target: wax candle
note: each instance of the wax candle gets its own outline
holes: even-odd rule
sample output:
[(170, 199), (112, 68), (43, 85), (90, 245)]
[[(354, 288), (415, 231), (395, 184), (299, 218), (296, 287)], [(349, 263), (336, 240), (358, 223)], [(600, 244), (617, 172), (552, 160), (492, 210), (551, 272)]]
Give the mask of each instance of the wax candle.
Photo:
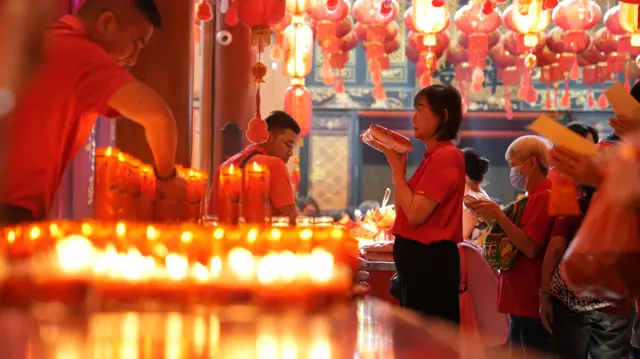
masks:
[(240, 203), (242, 188), (242, 173), (240, 169), (231, 164), (231, 165), (220, 170), (218, 203), (219, 221), (222, 223), (234, 225), (238, 223), (240, 211)]
[(96, 167), (94, 177), (94, 187), (93, 204), (94, 218), (102, 220), (114, 220), (116, 217), (116, 208), (118, 192), (118, 181), (117, 172), (118, 162), (117, 157), (119, 151), (110, 147), (98, 149), (96, 152)]
[(137, 216), (139, 221), (149, 221), (153, 220), (155, 216), (156, 186), (153, 170), (150, 165), (142, 165), (140, 168), (140, 188), (141, 194), (138, 203), (138, 207)]
[(269, 209), (269, 173), (268, 169), (261, 166), (254, 161), (252, 164), (245, 167), (244, 176), (244, 187), (242, 199), (242, 212), (245, 223), (256, 224), (264, 224), (270, 218)]

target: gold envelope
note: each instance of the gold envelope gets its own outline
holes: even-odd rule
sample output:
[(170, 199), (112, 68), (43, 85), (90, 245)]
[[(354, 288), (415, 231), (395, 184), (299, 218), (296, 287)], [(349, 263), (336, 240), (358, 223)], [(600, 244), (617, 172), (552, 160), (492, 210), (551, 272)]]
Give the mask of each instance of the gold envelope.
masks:
[(592, 142), (570, 130), (556, 121), (546, 116), (542, 116), (527, 127), (531, 130), (535, 132), (551, 141), (554, 145), (566, 148), (577, 153), (589, 156), (594, 155), (598, 153), (598, 147)]
[(640, 102), (639, 104), (624, 87), (620, 82), (616, 82), (605, 91), (605, 95), (611, 106), (611, 107), (616, 115), (621, 117), (625, 117), (629, 119), (634, 119), (640, 121)]

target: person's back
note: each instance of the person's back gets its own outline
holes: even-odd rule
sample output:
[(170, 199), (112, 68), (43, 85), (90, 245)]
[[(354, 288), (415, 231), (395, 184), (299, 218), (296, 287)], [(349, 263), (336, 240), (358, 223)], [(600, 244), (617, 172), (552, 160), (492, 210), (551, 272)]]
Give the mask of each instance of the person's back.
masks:
[[(110, 95), (117, 89), (136, 79), (125, 71), (99, 46), (88, 39), (82, 23), (78, 18), (68, 15), (53, 24), (46, 35), (44, 61), (19, 98), (12, 116), (3, 190), (0, 194), (0, 202), (28, 209), (37, 220), (46, 216), (62, 176), (68, 164), (89, 136), (98, 115), (108, 115), (107, 104)], [(100, 92), (95, 91), (95, 87), (102, 87)]]

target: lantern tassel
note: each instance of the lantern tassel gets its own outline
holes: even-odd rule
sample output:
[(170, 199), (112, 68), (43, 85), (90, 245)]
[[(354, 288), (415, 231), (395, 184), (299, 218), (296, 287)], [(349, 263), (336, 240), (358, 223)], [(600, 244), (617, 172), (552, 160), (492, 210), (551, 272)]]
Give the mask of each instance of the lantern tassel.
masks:
[(595, 103), (592, 87), (590, 86), (588, 90), (587, 105), (588, 109), (589, 108), (593, 107)]
[(602, 83), (602, 90), (600, 95), (598, 98), (598, 106), (602, 109), (607, 108), (609, 105), (608, 100), (605, 95), (605, 85), (603, 81)]
[(565, 89), (564, 94), (562, 98), (561, 103), (562, 107), (570, 107), (571, 103), (571, 100), (569, 92), (569, 79), (567, 76), (565, 79)]
[(546, 99), (545, 108), (549, 110), (552, 109), (551, 92), (551, 88), (549, 83), (547, 86), (547, 94)]

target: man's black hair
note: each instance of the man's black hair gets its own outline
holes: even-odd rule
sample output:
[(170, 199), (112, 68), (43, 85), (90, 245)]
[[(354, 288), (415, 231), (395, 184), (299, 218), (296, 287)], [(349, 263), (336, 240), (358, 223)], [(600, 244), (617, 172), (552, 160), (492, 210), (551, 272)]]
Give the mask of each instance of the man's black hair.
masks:
[(158, 29), (162, 29), (162, 21), (160, 13), (158, 8), (154, 0), (135, 0), (135, 5), (139, 10), (145, 14), (150, 22), (154, 28)]
[(267, 116), (265, 120), (268, 127), (268, 131), (277, 131), (275, 132), (283, 131), (288, 129), (292, 131), (297, 135), (301, 134), (301, 129), (297, 122), (287, 113), (283, 111), (273, 111)]

